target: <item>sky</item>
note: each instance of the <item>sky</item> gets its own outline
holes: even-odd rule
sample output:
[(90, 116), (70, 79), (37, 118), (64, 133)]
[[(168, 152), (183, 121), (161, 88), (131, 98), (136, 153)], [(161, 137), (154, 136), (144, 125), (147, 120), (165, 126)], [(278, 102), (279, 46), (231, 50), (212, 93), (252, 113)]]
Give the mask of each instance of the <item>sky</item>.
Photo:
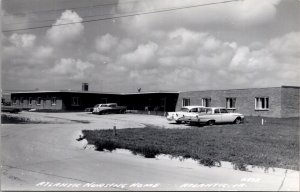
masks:
[[(300, 0), (243, 0), (228, 2), (221, 0), (72, 0), (2, 0), (1, 12), (2, 24), (2, 30), (1, 34), (2, 46), (1, 56), (2, 62), (1, 82), (3, 90), (64, 90), (68, 89), (81, 90), (81, 82), (88, 82), (91, 91), (114, 92), (136, 92), (139, 87), (142, 91), (179, 91), (246, 88), (259, 87), (277, 87), (283, 85), (300, 86), (300, 31)], [(150, 14), (140, 14), (154, 12)]]

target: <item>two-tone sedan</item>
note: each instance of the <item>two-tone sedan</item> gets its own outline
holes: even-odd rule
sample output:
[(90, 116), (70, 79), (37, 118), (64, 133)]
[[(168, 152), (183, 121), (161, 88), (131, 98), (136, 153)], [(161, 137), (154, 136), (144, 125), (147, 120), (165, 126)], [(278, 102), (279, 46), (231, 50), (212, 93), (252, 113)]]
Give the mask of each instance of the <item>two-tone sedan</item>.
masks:
[(178, 111), (174, 112), (168, 112), (166, 117), (168, 121), (173, 121), (177, 123), (181, 123), (186, 122), (183, 119), (187, 114), (192, 113), (199, 112), (204, 107), (202, 106), (186, 106), (182, 108)]
[(198, 112), (186, 114), (184, 118), (182, 120), (186, 122), (195, 123), (197, 123), (211, 125), (218, 123), (234, 123), (239, 124), (243, 122), (244, 120), (244, 115), (239, 113), (234, 113), (228, 112), (226, 108), (220, 107), (204, 107)]

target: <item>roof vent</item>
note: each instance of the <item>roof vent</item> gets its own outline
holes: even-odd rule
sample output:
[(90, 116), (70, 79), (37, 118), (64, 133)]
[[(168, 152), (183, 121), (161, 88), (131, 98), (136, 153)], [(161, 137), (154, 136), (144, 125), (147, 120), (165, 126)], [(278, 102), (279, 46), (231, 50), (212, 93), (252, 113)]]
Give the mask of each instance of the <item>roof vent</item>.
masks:
[(88, 83), (82, 83), (82, 91), (88, 91)]

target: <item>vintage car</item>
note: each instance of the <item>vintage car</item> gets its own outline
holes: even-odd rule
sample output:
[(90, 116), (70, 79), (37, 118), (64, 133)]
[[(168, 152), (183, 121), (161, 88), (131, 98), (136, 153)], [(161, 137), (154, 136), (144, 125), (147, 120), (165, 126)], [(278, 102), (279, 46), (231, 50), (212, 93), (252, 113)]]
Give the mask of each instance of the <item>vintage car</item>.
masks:
[(103, 114), (118, 113), (125, 113), (126, 111), (126, 107), (124, 106), (119, 106), (115, 103), (108, 103), (104, 104), (98, 104), (94, 106), (93, 111), (92, 113), (97, 114), (101, 114), (99, 115)]
[(186, 114), (182, 120), (187, 122), (194, 123), (198, 123), (203, 124), (212, 125), (216, 123), (234, 123), (239, 124), (243, 122), (244, 120), (244, 115), (243, 115), (239, 113), (234, 113), (228, 112), (226, 108), (220, 107), (203, 107), (205, 108), (201, 108), (201, 110), (197, 112)]
[(203, 106), (185, 106), (180, 109), (180, 111), (172, 112), (168, 112), (166, 116), (167, 120), (169, 121), (173, 121), (177, 123), (181, 123), (186, 122), (183, 119), (183, 118), (186, 114), (200, 111)]

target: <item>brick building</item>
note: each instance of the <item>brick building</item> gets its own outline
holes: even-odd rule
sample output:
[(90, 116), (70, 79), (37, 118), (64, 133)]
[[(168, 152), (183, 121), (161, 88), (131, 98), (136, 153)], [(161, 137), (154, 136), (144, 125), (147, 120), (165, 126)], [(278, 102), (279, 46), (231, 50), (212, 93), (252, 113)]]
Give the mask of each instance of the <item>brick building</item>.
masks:
[(176, 110), (179, 110), (182, 106), (189, 105), (218, 106), (221, 107), (225, 107), (230, 110), (244, 114), (248, 116), (255, 116), (278, 117), (299, 117), (300, 103), (299, 104), (300, 94), (300, 87), (290, 86), (280, 86), (282, 87), (259, 88), (242, 89), (220, 90), (194, 91), (186, 92), (182, 92), (179, 94), (178, 101), (176, 106)]
[(241, 89), (219, 90), (194, 91), (182, 92), (148, 92), (124, 94), (91, 92), (86, 90), (78, 91), (39, 91), (17, 92), (11, 93), (12, 106), (20, 108), (27, 109), (33, 108), (41, 110), (60, 111), (76, 111), (83, 110), (88, 107), (92, 107), (96, 104), (101, 103), (116, 103), (127, 106), (127, 110), (152, 111), (159, 111), (163, 112), (179, 110), (182, 107), (188, 105), (195, 105), (212, 106), (225, 107), (232, 111), (239, 112), (249, 116), (285, 117), (299, 117), (300, 103), (300, 87), (290, 86), (280, 86), (282, 87), (259, 88)]
[(134, 93), (127, 94), (107, 93), (103, 93), (87, 91), (30, 91), (26, 92), (15, 92), (11, 93), (12, 106), (19, 108), (26, 109), (31, 109), (33, 108), (42, 111), (81, 111), (88, 107), (92, 107), (100, 103), (115, 103), (126, 106), (128, 110), (139, 110), (143, 111), (147, 110), (156, 111), (174, 111), (178, 97), (178, 93), (170, 92), (156, 92)]

